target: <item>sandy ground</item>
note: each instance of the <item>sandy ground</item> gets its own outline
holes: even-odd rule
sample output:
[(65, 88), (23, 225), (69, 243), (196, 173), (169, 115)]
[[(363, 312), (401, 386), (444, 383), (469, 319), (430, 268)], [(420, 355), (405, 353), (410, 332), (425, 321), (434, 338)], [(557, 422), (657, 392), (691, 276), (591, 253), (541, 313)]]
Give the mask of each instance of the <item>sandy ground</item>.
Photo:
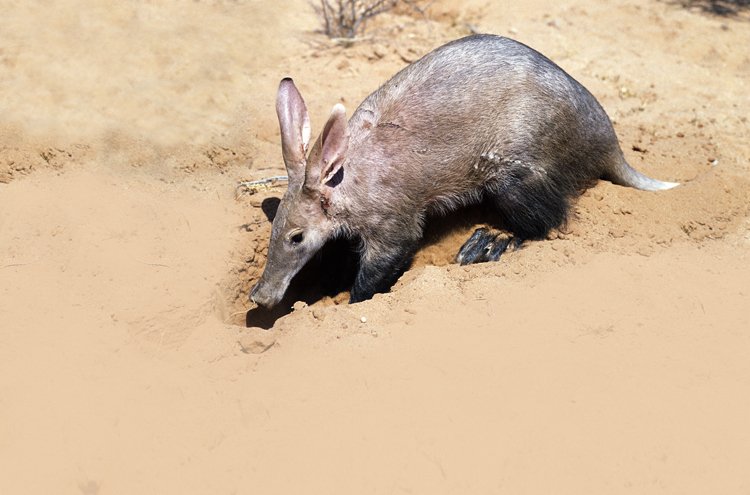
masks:
[[(723, 18), (657, 1), (587, 2), (502, 2), (437, 0), (423, 16), (408, 10), (379, 17), (354, 46), (337, 45), (315, 32), (318, 23), (306, 1), (105, 2), (62, 0), (54, 2), (0, 2), (0, 365), (0, 494), (250, 493), (748, 493), (750, 449), (750, 122), (750, 27), (747, 17)], [(270, 225), (261, 207), (284, 189), (235, 197), (236, 182), (283, 173), (274, 103), (277, 80), (291, 74), (306, 97), (316, 130), (336, 101), (352, 109), (392, 73), (430, 49), (473, 30), (513, 36), (548, 55), (591, 90), (611, 115), (628, 160), (643, 172), (684, 185), (667, 193), (644, 193), (601, 183), (581, 197), (570, 226), (495, 263), (464, 268), (450, 262), (477, 219), (468, 213), (432, 223), (423, 250), (392, 292), (354, 306), (345, 305), (346, 294), (323, 295), (320, 280), (331, 268), (312, 267), (275, 314), (252, 309), (246, 295), (263, 268)]]

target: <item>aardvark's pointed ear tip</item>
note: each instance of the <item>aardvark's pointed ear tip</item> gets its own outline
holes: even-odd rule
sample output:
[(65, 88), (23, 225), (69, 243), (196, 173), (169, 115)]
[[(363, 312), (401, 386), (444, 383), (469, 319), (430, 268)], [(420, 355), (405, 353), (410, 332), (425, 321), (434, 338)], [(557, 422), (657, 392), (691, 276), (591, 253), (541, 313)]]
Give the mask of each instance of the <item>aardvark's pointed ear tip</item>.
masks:
[(341, 115), (346, 115), (346, 109), (343, 104), (339, 103), (338, 103), (334, 105), (331, 113), (336, 116)]
[(279, 99), (280, 98), (301, 97), (300, 93), (295, 84), (294, 80), (290, 77), (285, 77), (280, 80), (277, 93)]

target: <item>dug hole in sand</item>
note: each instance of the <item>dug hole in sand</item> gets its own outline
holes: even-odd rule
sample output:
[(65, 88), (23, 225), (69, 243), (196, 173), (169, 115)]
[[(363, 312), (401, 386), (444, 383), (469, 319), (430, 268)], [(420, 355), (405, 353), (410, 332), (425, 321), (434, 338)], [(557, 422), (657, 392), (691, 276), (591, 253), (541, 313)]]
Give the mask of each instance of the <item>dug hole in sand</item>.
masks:
[[(657, 1), (596, 5), (579, 1), (523, 4), (436, 1), (423, 16), (407, 9), (373, 19), (365, 39), (345, 47), (316, 34), (317, 20), (306, 2), (294, 0), (283, 10), (274, 2), (111, 3), (65, 0), (52, 5), (8, 4), (0, 21), (0, 413), (0, 494), (212, 493), (743, 493), (750, 489), (750, 418), (749, 204), (750, 164), (748, 87), (750, 34), (745, 17), (719, 17)], [(279, 313), (260, 321), (246, 297), (263, 268), (270, 226), (267, 216), (283, 187), (235, 198), (236, 183), (283, 173), (273, 99), (280, 78), (291, 74), (306, 96), (315, 133), (335, 102), (343, 102), (350, 114), (362, 99), (406, 63), (471, 29), (511, 36), (545, 53), (594, 93), (611, 117), (629, 162), (649, 175), (684, 184), (665, 193), (646, 193), (601, 183), (580, 197), (571, 224), (550, 238), (505, 255), (499, 263), (462, 267), (451, 264), (456, 250), (477, 224), (472, 214), (434, 221), (412, 267), (389, 293), (350, 307), (345, 294), (323, 297), (313, 278)]]

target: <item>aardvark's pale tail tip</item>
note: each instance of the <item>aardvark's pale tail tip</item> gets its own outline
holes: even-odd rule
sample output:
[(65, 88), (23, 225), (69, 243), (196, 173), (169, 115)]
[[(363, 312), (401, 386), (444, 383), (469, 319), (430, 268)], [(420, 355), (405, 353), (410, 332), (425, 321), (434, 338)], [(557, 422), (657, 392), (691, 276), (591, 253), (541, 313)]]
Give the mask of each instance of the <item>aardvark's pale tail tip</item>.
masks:
[(662, 181), (662, 185), (658, 188), (661, 190), (668, 190), (676, 187), (681, 185), (680, 183), (676, 182), (670, 182)]

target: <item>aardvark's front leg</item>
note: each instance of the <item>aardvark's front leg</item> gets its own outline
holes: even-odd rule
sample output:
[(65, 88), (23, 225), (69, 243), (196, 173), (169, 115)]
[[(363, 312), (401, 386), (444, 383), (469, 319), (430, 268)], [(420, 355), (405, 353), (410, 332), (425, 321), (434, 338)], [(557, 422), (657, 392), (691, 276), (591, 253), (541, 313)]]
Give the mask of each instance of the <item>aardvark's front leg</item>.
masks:
[(384, 246), (367, 244), (360, 260), (360, 265), (350, 296), (350, 304), (370, 299), (376, 293), (388, 291), (411, 262), (418, 244), (417, 240), (409, 240), (396, 245)]

